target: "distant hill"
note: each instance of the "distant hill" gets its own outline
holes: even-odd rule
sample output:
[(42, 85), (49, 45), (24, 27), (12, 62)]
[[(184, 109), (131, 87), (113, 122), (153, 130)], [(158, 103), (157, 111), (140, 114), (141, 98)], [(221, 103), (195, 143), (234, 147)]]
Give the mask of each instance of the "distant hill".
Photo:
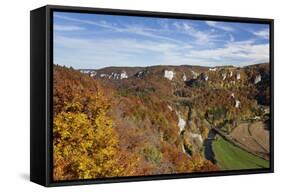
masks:
[(269, 81), (270, 79), (269, 64), (265, 63), (259, 64), (249, 65), (242, 68), (230, 66), (206, 67), (188, 65), (174, 66), (166, 66), (136, 67), (107, 67), (99, 70), (87, 69), (80, 69), (79, 71), (89, 75), (95, 79), (112, 80), (123, 80), (123, 82), (115, 81), (110, 81), (110, 83), (115, 84), (119, 87), (126, 86), (127, 82), (135, 81), (142, 84), (144, 82), (138, 82), (138, 79), (143, 79), (150, 83), (155, 83), (156, 79), (162, 78), (162, 80), (166, 79), (170, 80), (169, 84), (177, 84), (178, 89), (183, 88), (180, 90), (176, 90), (177, 93), (184, 92), (184, 86), (195, 87), (204, 87), (221, 88), (223, 87), (229, 90), (239, 89), (247, 87), (247, 90), (253, 92), (249, 96), (256, 99), (261, 104), (269, 105)]

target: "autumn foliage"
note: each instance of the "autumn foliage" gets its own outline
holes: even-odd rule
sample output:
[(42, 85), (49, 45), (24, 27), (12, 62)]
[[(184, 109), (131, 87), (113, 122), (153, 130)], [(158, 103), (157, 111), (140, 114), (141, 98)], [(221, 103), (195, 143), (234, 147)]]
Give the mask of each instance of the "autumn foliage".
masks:
[(90, 101), (94, 103), (95, 108), (91, 109), (89, 114), (83, 112), (81, 103), (76, 102), (67, 104), (63, 112), (57, 114), (54, 120), (54, 126), (53, 130), (54, 138), (53, 144), (54, 150), (54, 178), (57, 180), (63, 180), (75, 178), (84, 179), (102, 177), (117, 176), (121, 170), (116, 167), (118, 157), (117, 150), (117, 138), (112, 126), (112, 120), (106, 116), (106, 106), (99, 94)]
[[(59, 99), (55, 100), (54, 106), (61, 106), (56, 108), (61, 110), (55, 112), (53, 124), (53, 146), (54, 172), (53, 176), (54, 180), (88, 179), (92, 178), (121, 176), (125, 173), (135, 173), (130, 168), (135, 166), (128, 156), (128, 159), (122, 162), (122, 167), (120, 162), (122, 159), (121, 153), (119, 153), (118, 140), (116, 132), (113, 128), (113, 124), (112, 120), (107, 114), (110, 107), (107, 100), (105, 99), (101, 88), (98, 89), (94, 83), (95, 88), (95, 92), (85, 91), (81, 88), (80, 94), (75, 94), (75, 90), (67, 89), (71, 95), (64, 95), (64, 101), (62, 106), (58, 104)], [(58, 95), (59, 82), (58, 84), (59, 79), (55, 79), (57, 83), (55, 85), (55, 95)], [(66, 69), (62, 69), (67, 73), (71, 72)], [(71, 79), (63, 79), (65, 81)], [(72, 84), (69, 81), (69, 86)], [(138, 161), (135, 158), (135, 163)]]
[(208, 170), (217, 170), (217, 167), (207, 160), (206, 161), (200, 152), (189, 157), (181, 151), (181, 141), (178, 133), (177, 116), (167, 109), (167, 103), (152, 95), (154, 89), (141, 89), (139, 91), (124, 92), (120, 89), (116, 90), (113, 86), (92, 78), (75, 70), (54, 65), (53, 110), (53, 180), (62, 180), (87, 179), (109, 177), (183, 173)]

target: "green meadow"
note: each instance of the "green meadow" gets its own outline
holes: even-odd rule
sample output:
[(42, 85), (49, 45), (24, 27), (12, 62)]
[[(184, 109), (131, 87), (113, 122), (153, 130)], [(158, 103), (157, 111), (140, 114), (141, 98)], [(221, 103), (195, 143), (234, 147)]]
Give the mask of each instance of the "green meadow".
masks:
[(219, 137), (215, 140), (214, 140), (212, 145), (215, 156), (217, 163), (222, 170), (229, 170), (250, 169), (265, 168), (269, 168), (269, 161), (263, 159), (247, 152), (239, 147), (235, 146), (222, 138), (223, 137)]

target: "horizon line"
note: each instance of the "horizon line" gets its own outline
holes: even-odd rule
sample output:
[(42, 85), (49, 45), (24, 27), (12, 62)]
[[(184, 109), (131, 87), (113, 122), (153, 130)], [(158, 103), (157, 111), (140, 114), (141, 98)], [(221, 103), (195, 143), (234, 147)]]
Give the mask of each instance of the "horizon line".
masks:
[(201, 65), (183, 64), (175, 65), (169, 64), (171, 65), (161, 64), (154, 65), (142, 66), (110, 66), (98, 68), (76, 68), (72, 66), (70, 66), (58, 64), (53, 63), (53, 65), (57, 65), (70, 68), (72, 67), (73, 68), (76, 70), (100, 70), (108, 68), (141, 68), (158, 67), (185, 67), (183, 66), (196, 67), (213, 68), (233, 67), (238, 68), (244, 68), (250, 66), (265, 64), (270, 64), (269, 60), (268, 62), (264, 62), (254, 63), (246, 65), (240, 66), (230, 65), (232, 64), (226, 65), (228, 64), (224, 65), (213, 66)]

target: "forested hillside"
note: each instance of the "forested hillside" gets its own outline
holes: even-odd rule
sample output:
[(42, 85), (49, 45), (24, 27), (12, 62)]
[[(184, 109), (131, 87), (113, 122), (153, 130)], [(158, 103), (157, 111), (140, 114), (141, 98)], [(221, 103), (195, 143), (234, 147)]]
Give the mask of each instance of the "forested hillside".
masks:
[[(126, 68), (112, 67), (98, 70), (88, 69), (75, 70), (71, 68), (54, 65), (53, 95), (54, 121), (53, 119), (54, 180), (66, 180), (126, 176), (131, 176), (182, 173), (214, 171), (228, 169), (232, 169), (231, 165), (227, 164), (228, 168), (214, 157), (210, 158), (206, 157), (206, 147), (212, 128), (217, 128), (242, 146), (244, 150), (259, 155), (260, 152), (266, 158), (269, 154), (269, 144), (268, 134), (270, 93), (269, 84), (269, 64), (259, 64), (240, 68), (229, 66), (213, 68), (194, 66), (162, 66)], [(241, 134), (247, 128), (253, 133), (245, 140)], [(217, 151), (214, 151), (218, 158), (221, 154)], [(237, 166), (233, 168), (241, 168)]]

